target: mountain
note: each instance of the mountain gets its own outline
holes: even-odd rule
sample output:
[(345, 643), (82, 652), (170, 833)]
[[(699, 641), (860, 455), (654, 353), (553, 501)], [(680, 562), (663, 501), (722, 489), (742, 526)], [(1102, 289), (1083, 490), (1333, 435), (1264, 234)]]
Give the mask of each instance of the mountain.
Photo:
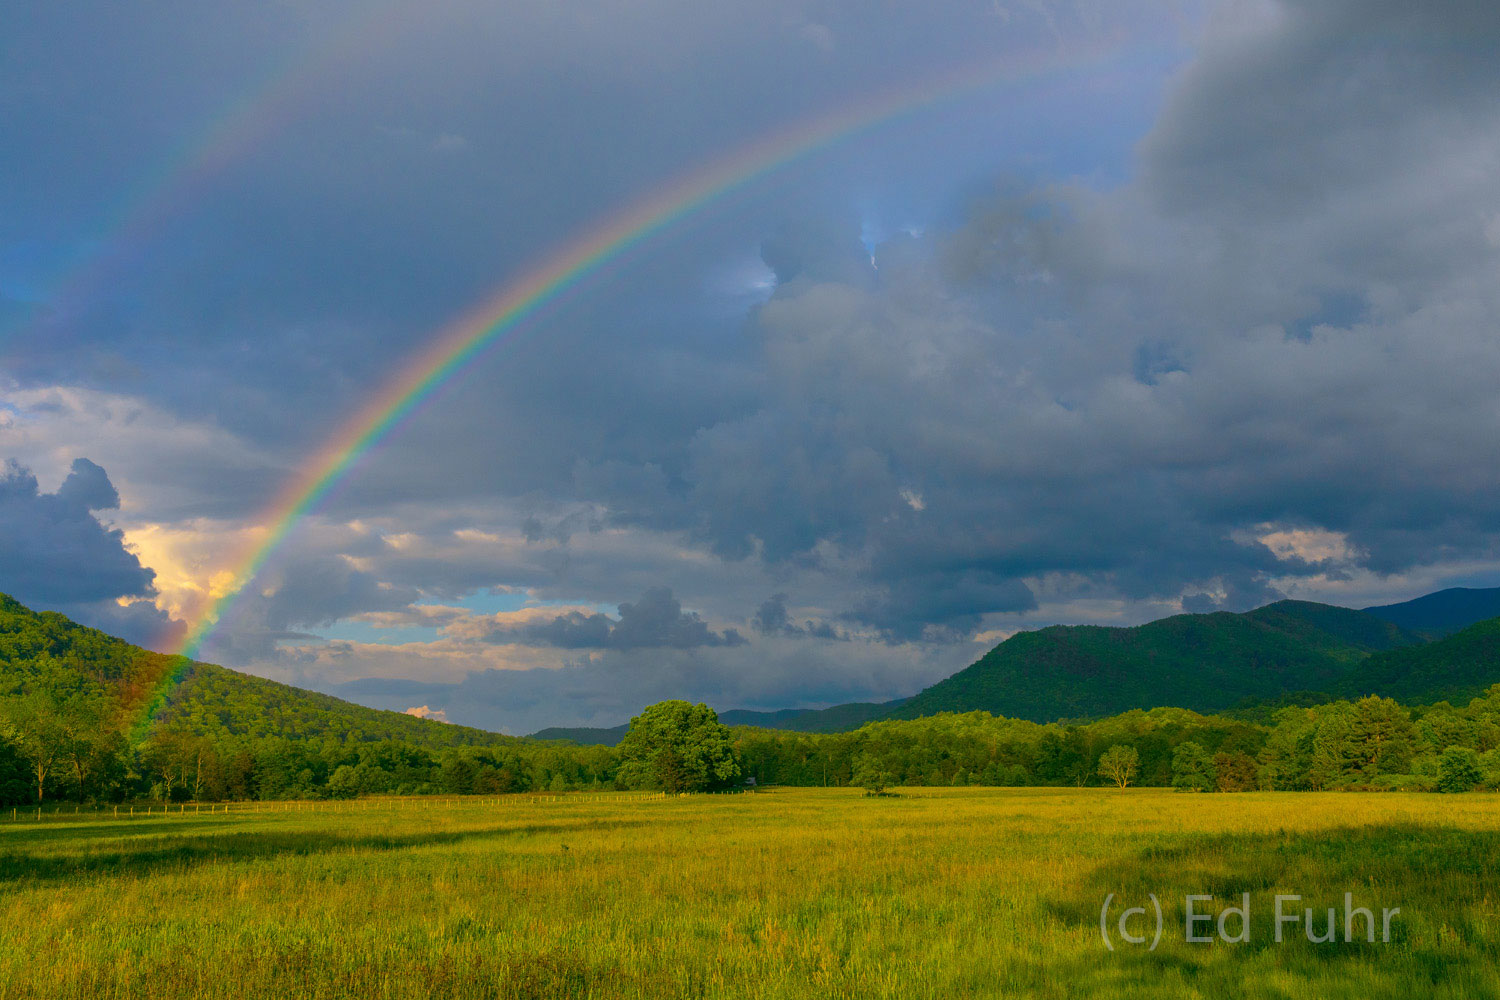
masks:
[(846, 703), (823, 709), (786, 709), (774, 711), (731, 710), (719, 713), (719, 720), (727, 726), (743, 726), (814, 733), (827, 733), (851, 731), (870, 721), (887, 718), (910, 699), (903, 698), (883, 703)]
[(1372, 614), (1310, 602), (1281, 601), (1250, 612), (1178, 615), (1136, 627), (1057, 626), (1015, 634), (966, 669), (922, 691), (890, 714), (890, 718), (913, 718), (945, 711), (962, 712), (982, 709), (998, 715), (1041, 721), (1112, 715), (1132, 709), (1168, 705), (1202, 711), (1223, 710), (1247, 700), (1273, 698), (1294, 691), (1335, 690), (1369, 655), (1421, 642), (1422, 638)]
[[(141, 717), (159, 688), (168, 687), (164, 703), (155, 715), (156, 725), (177, 724), (203, 736), (253, 738), (273, 736), (344, 743), (396, 740), (429, 748), (514, 742), (512, 737), (369, 708), (228, 669), (145, 650), (51, 612), (34, 613), (7, 595), (0, 594), (0, 698), (43, 693), (59, 701), (83, 699), (100, 707), (105, 725), (124, 730)], [(168, 683), (169, 674), (181, 672), (175, 683)]]
[[(982, 709), (997, 715), (1041, 721), (1111, 715), (1137, 708), (1173, 706), (1211, 713), (1249, 704), (1294, 703), (1311, 691), (1346, 697), (1378, 692), (1409, 703), (1463, 699), (1500, 680), (1500, 616), (1474, 624), (1464, 621), (1500, 598), (1500, 589), (1443, 591), (1407, 603), (1360, 611), (1309, 602), (1283, 601), (1243, 614), (1178, 615), (1136, 627), (1057, 626), (1015, 634), (974, 664), (907, 700), (768, 712), (730, 709), (719, 716), (726, 725), (825, 733), (853, 730), (870, 721)], [(159, 689), (168, 689), (152, 724), (175, 725), (219, 739), (277, 737), (345, 744), (395, 740), (426, 748), (513, 743), (513, 737), (362, 706), (216, 666), (153, 653), (50, 612), (36, 613), (0, 593), (0, 699), (41, 691), (59, 701), (79, 699), (95, 704), (105, 724), (123, 731), (144, 716)], [(531, 738), (615, 746), (628, 726), (609, 729), (545, 729)], [(1429, 643), (1428, 636), (1453, 632)]]
[(232, 736), (255, 738), (269, 736), (351, 743), (393, 740), (429, 749), (462, 746), (497, 745), (517, 742), (515, 738), (492, 732), (354, 704), (325, 694), (317, 693), (213, 665), (194, 662), (169, 697), (159, 717), (163, 723), (181, 723), (197, 733), (213, 737)]
[[(870, 721), (885, 718), (909, 699), (900, 699), (883, 703), (847, 703), (824, 709), (787, 709), (772, 711), (760, 711), (736, 709), (718, 713), (719, 721), (726, 725), (816, 733), (828, 733), (852, 731)], [(526, 739), (545, 740), (563, 740), (582, 745), (616, 746), (630, 728), (628, 723), (611, 728), (570, 727), (552, 727), (530, 734)]]
[(1477, 695), (1500, 680), (1500, 616), (1470, 626), (1442, 639), (1424, 645), (1390, 650), (1370, 657), (1339, 687), (1339, 693), (1352, 697), (1373, 693), (1393, 698), (1408, 704), (1427, 703), (1445, 700), (1460, 704)]
[(528, 735), (525, 739), (544, 741), (565, 741), (581, 745), (617, 746), (629, 730), (629, 723), (610, 728), (578, 727), (550, 727)]
[(1451, 588), (1401, 603), (1367, 608), (1365, 612), (1395, 624), (1405, 629), (1435, 637), (1449, 635), (1478, 622), (1500, 616), (1500, 588), (1475, 589), (1467, 588)]
[[(910, 698), (883, 704), (855, 703), (821, 710), (727, 711), (719, 715), (725, 724), (813, 732), (849, 731), (871, 721), (977, 710), (1038, 721), (1106, 716), (1137, 708), (1173, 706), (1208, 712), (1233, 710), (1268, 716), (1278, 706), (1316, 703), (1332, 696), (1380, 693), (1407, 700), (1430, 701), (1477, 692), (1500, 679), (1500, 664), (1486, 659), (1488, 647), (1465, 632), (1463, 643), (1422, 645), (1435, 637), (1470, 624), (1500, 600), (1500, 590), (1447, 590), (1400, 604), (1361, 610), (1287, 599), (1249, 612), (1175, 616), (1135, 627), (1057, 626), (1016, 634), (967, 668)], [(615, 745), (628, 727), (610, 729), (542, 730), (533, 737)]]

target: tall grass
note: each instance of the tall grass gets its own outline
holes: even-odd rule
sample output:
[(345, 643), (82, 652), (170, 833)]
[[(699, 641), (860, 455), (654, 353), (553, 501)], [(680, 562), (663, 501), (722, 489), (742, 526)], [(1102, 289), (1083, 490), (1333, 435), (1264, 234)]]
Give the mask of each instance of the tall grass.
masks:
[[(274, 804), (213, 814), (54, 817), (0, 822), (0, 995), (8, 997), (323, 997), (858, 998), (883, 997), (1500, 997), (1500, 895), (1500, 797), (1309, 794), (1186, 795), (1154, 790), (920, 789), (881, 799), (845, 790), (794, 789), (751, 795), (668, 798), (623, 794), (432, 801), (377, 800), (283, 809)], [(1297, 892), (1312, 906), (1341, 904), (1346, 890), (1370, 906), (1401, 906), (1392, 944), (1271, 943), (1270, 895)], [(1213, 893), (1221, 905), (1253, 892), (1255, 940), (1245, 945), (1190, 945), (1181, 939), (1181, 901), (1187, 893)], [(1098, 910), (1107, 892), (1136, 904), (1154, 892), (1166, 906), (1166, 932), (1158, 950), (1103, 948)]]

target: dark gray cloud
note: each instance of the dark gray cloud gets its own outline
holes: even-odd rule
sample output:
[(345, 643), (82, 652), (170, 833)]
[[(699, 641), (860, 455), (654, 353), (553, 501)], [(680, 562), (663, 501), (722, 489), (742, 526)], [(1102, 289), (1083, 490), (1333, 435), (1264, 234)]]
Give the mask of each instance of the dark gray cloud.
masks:
[(684, 611), (679, 601), (666, 586), (647, 590), (637, 602), (619, 604), (619, 618), (613, 618), (602, 613), (588, 614), (572, 611), (543, 622), (498, 626), (488, 634), (492, 640), (512, 642), (517, 640), (564, 649), (597, 649), (601, 650), (668, 649), (686, 650), (707, 647), (730, 647), (744, 644), (747, 640), (734, 628), (714, 632), (696, 612)]
[(113, 510), (119, 507), (119, 495), (103, 468), (85, 458), (78, 458), (73, 461), (69, 474), (55, 495), (61, 506), (89, 511)]
[[(1464, 35), (1485, 36), (1477, 11), (1378, 9), (1366, 31), (1359, 5), (1284, 5), (1264, 16), (1244, 7), (1221, 13), (1142, 144), (1134, 181), (1107, 192), (1013, 179), (972, 203), (958, 227), (884, 237), (871, 264), (856, 223), (837, 212), (780, 223), (761, 242), (762, 258), (779, 283), (732, 352), (712, 355), (670, 337), (658, 342), (708, 365), (674, 381), (649, 343), (636, 340), (613, 372), (646, 372), (655, 391), (620, 381), (587, 393), (640, 415), (592, 442), (566, 429), (567, 476), (528, 485), (593, 505), (588, 525), (681, 533), (732, 564), (825, 575), (819, 602), (890, 642), (953, 642), (997, 616), (1020, 623), (1039, 612), (1039, 589), (1128, 602), (1240, 609), (1281, 595), (1276, 579), (1331, 579), (1355, 569), (1395, 574), (1427, 562), (1496, 554), (1494, 465), (1500, 434), (1487, 399), (1500, 366), (1493, 347), (1500, 194), (1491, 174), (1464, 167), (1493, 153), (1495, 68), (1467, 49), (1455, 70), (1433, 68)], [(1271, 551), (1256, 538), (1271, 525), (1342, 532), (1353, 553), (1344, 563)], [(553, 623), (547, 642), (566, 648), (599, 648), (607, 622), (580, 615)], [(565, 514), (527, 527), (532, 541), (564, 543), (572, 530)], [(772, 600), (753, 624), (762, 635), (791, 635)], [(1404, 136), (1398, 157), (1378, 153), (1388, 135)], [(1388, 23), (1410, 17), (1420, 30), (1407, 36)]]
[[(731, 554), (757, 538), (772, 559), (811, 553), (828, 540), (868, 552), (867, 579), (881, 588), (852, 611), (894, 638), (973, 628), (983, 613), (1028, 611), (1029, 579), (1071, 573), (1130, 599), (1164, 599), (1212, 583), (1217, 606), (1238, 608), (1280, 596), (1271, 579), (1336, 575), (1326, 560), (1274, 555), (1253, 537), (1260, 524), (1308, 525), (1348, 534), (1355, 564), (1383, 574), (1467, 552), (1485, 558), (1497, 547), (1476, 528), (1500, 516), (1483, 470), (1495, 468), (1497, 429), (1483, 384), (1496, 375), (1494, 282), (1500, 197), (1494, 173), (1470, 169), (1495, 155), (1497, 67), (1483, 55), (1496, 27), (1493, 7), (1384, 5), (1290, 5), (1222, 14), (1142, 148), (1141, 181), (1104, 197), (1075, 189), (1007, 190), (981, 201), (970, 222), (924, 261), (919, 240), (880, 248), (880, 285), (846, 279), (784, 285), (757, 318), (777, 395), (765, 411), (702, 435), (689, 472), (706, 532)], [(921, 510), (901, 509), (903, 490), (921, 498)]]
[(849, 637), (825, 621), (818, 621), (809, 618), (798, 624), (792, 620), (788, 610), (786, 593), (775, 593), (761, 603), (751, 620), (752, 627), (760, 634), (766, 636), (788, 636), (847, 641)]
[(612, 650), (581, 656), (553, 669), (479, 669), (453, 680), (422, 679), (420, 667), (411, 666), (403, 677), (371, 677), (340, 683), (328, 683), (328, 673), (313, 664), (301, 680), (334, 695), (397, 711), (417, 703), (444, 710), (453, 722), (503, 727), (506, 732), (523, 734), (551, 725), (617, 726), (654, 701), (675, 698), (703, 701), (721, 710), (736, 708), (770, 710), (797, 703), (818, 707), (848, 702), (889, 700), (937, 680), (966, 665), (973, 654), (968, 648), (895, 648), (879, 644), (841, 643), (828, 647), (803, 640), (766, 637), (754, 643), (709, 651), (660, 649)]
[(124, 597), (142, 597), (154, 594), (154, 574), (124, 547), (122, 532), (102, 525), (92, 512), (117, 508), (119, 500), (104, 470), (88, 459), (75, 459), (68, 477), (54, 494), (41, 493), (34, 474), (10, 461), (0, 473), (0, 565), (3, 569), (5, 589), (24, 603), (34, 602), (43, 606), (86, 604)]
[[(505, 629), (504, 641), (591, 655), (565, 672), (473, 672), (493, 712), (509, 697), (593, 706), (538, 722), (606, 716), (676, 685), (722, 705), (911, 693), (934, 655), (963, 665), (972, 635), (1057, 620), (1134, 620), (1177, 609), (1241, 608), (1264, 600), (1484, 572), (1500, 560), (1500, 346), (1500, 129), (1497, 9), (1485, 3), (1223, 2), (1164, 44), (1160, 7), (1022, 4), (1008, 21), (993, 3), (692, 5), (673, 0), (528, 8), (393, 4), (392, 30), (289, 105), (282, 120), (147, 231), (131, 235), (86, 293), (56, 293), (52, 278), (96, 244), (105, 191), (129, 190), (160, 152), (275, 56), (343, 37), (357, 5), (329, 1), (317, 11), (182, 9), (150, 24), (114, 4), (99, 23), (42, 5), (9, 28), (0, 164), (17, 183), (0, 186), (0, 294), (9, 304), (4, 374), (31, 400), (0, 428), (30, 465), (106, 440), (128, 518), (151, 525), (246, 517), (443, 324), (626, 200), (747, 138), (983, 58), (1063, 55), (1075, 68), (1018, 79), (827, 148), (651, 244), (472, 366), (359, 465), (225, 622), (221, 646), (251, 663), (347, 617), (516, 587), (537, 600), (598, 606), (646, 593), (615, 616), (579, 612)], [(49, 503), (108, 503), (108, 480), (86, 468)], [(76, 23), (87, 60), (58, 74), (52, 36)], [(798, 689), (794, 674), (821, 656), (843, 659)], [(79, 387), (153, 407), (89, 406)], [(202, 55), (243, 37), (247, 51), (220, 65)], [(1117, 36), (1127, 56), (1072, 59)], [(755, 608), (752, 645), (725, 627)], [(165, 77), (199, 80), (200, 105)], [(861, 686), (857, 672), (878, 662), (882, 681)]]
[[(10, 460), (0, 471), (0, 589), (36, 610), (62, 610), (77, 620), (138, 643), (155, 644), (168, 637), (174, 623), (148, 599), (155, 594), (154, 573), (126, 548), (122, 533), (101, 523), (93, 512), (118, 508), (119, 498), (104, 469), (84, 457), (73, 460), (69, 474), (55, 493), (43, 494), (33, 473)], [(119, 599), (139, 598), (120, 605)]]

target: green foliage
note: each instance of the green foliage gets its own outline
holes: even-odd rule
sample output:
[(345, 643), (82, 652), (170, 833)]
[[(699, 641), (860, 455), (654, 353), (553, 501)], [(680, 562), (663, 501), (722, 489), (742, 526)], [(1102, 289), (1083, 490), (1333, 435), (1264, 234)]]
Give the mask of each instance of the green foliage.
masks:
[(13, 742), (0, 732), (0, 806), (14, 806), (31, 802), (33, 797), (31, 780), (28, 770), (28, 765)]
[(620, 744), (620, 781), (628, 787), (658, 788), (669, 792), (702, 791), (726, 787), (742, 774), (729, 729), (719, 722), (714, 710), (703, 704), (694, 705), (682, 700), (670, 700), (648, 706), (640, 716), (632, 718), (629, 731)]
[(447, 724), (402, 713), (366, 708), (332, 697), (206, 664), (194, 664), (170, 695), (158, 718), (162, 724), (182, 726), (215, 739), (257, 739), (272, 736), (346, 744), (396, 740), (435, 750), (448, 747), (493, 745), (514, 742), (512, 738), (468, 727)]
[(1470, 748), (1457, 746), (1447, 747), (1440, 756), (1437, 790), (1450, 793), (1471, 791), (1482, 780), (1483, 776), (1479, 766), (1478, 755)]
[(855, 786), (864, 788), (870, 795), (882, 795), (888, 787), (897, 783), (894, 774), (890, 771), (882, 769), (881, 762), (872, 756), (865, 755), (860, 757), (855, 764), (852, 782)]
[[(0, 797), (8, 803), (56, 798), (103, 801), (148, 795), (172, 801), (335, 796), (382, 793), (523, 791), (535, 788), (599, 788), (613, 782), (616, 757), (606, 749), (530, 744), (497, 734), (373, 709), (217, 667), (153, 654), (51, 613), (36, 614), (0, 594)], [(182, 672), (133, 746), (127, 738), (156, 690), (177, 669)]]
[(94, 629), (81, 626), (54, 612), (34, 613), (8, 596), (0, 593), (0, 698), (14, 698), (42, 690), (57, 703), (84, 702), (108, 706), (118, 720), (138, 708), (173, 664), (174, 658), (144, 650)]
[(1173, 752), (1172, 763), (1172, 786), (1180, 790), (1204, 792), (1214, 790), (1217, 786), (1217, 774), (1213, 760), (1204, 747), (1195, 741), (1190, 740), (1179, 744)]
[[(216, 740), (253, 740), (274, 736), (339, 744), (399, 740), (430, 748), (515, 742), (510, 738), (467, 727), (448, 725), (394, 712), (376, 710), (207, 664), (191, 663), (167, 695), (153, 724), (183, 729)], [(181, 666), (180, 659), (149, 652), (49, 612), (33, 613), (6, 595), (0, 595), (0, 697), (9, 700), (36, 693), (53, 701), (73, 734), (105, 728), (125, 729), (172, 670)]]
[(945, 711), (983, 710), (1042, 722), (1061, 718), (1097, 717), (1168, 703), (1200, 711), (1224, 710), (1247, 699), (1272, 698), (1289, 691), (1328, 690), (1340, 684), (1369, 654), (1421, 641), (1393, 624), (1361, 612), (1308, 602), (1284, 601), (1244, 614), (1179, 615), (1137, 627), (1058, 626), (1014, 635), (968, 668), (918, 694), (891, 715), (896, 718), (913, 718)]
[(1416, 732), (1408, 710), (1390, 698), (1368, 696), (1357, 701), (1354, 706), (1349, 735), (1353, 748), (1352, 767), (1367, 779), (1380, 774), (1404, 773), (1408, 768), (1414, 753)]
[(1472, 698), (1500, 680), (1500, 617), (1478, 623), (1443, 639), (1424, 645), (1388, 651), (1372, 657), (1339, 688), (1341, 692), (1350, 694), (1376, 692), (1409, 704)]
[(1118, 744), (1107, 749), (1100, 757), (1098, 768), (1098, 774), (1123, 789), (1134, 780), (1139, 770), (1139, 753), (1133, 746)]
[(790, 709), (768, 712), (733, 710), (721, 714), (720, 721), (729, 726), (750, 726), (767, 729), (783, 729), (814, 733), (849, 732), (869, 722), (887, 717), (908, 700), (904, 698), (882, 703), (847, 703), (824, 709)]
[[(1500, 683), (1462, 705), (1440, 702), (1411, 710), (1384, 696), (1292, 706), (1258, 714), (1205, 715), (1182, 708), (1134, 709), (1091, 721), (1040, 723), (975, 711), (869, 722), (852, 732), (812, 733), (724, 726), (709, 707), (669, 701), (643, 711), (621, 748), (527, 741), (367, 708), (215, 667), (156, 656), (54, 615), (37, 615), (0, 597), (0, 715), (0, 801), (13, 804), (60, 798), (102, 802), (148, 795), (171, 801), (272, 798), (350, 798), (364, 795), (441, 793), (456, 795), (634, 786), (694, 791), (720, 788), (746, 773), (764, 784), (849, 786), (1084, 785), (1104, 779), (1146, 785), (1209, 789), (1429, 788), (1441, 782), (1500, 785)], [(1285, 602), (1246, 616), (1185, 616), (1187, 633), (1228, 620), (1331, 649), (1351, 640), (1370, 645), (1393, 636), (1339, 609)], [(181, 679), (133, 744), (127, 727), (170, 668), (186, 666)], [(1488, 633), (1480, 626), (1452, 638), (1469, 649)], [(1476, 778), (1453, 761), (1467, 760), (1472, 753)], [(1095, 630), (1116, 640), (1132, 630)], [(1118, 765), (1134, 753), (1134, 772)]]

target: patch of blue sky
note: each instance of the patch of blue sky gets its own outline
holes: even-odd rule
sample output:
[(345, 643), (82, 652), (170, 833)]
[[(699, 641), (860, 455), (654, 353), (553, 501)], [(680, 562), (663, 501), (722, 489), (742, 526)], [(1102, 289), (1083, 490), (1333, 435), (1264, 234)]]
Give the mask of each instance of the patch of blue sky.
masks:
[[(619, 614), (617, 605), (575, 600), (535, 600), (524, 590), (483, 589), (465, 595), (457, 600), (420, 602), (414, 607), (462, 608), (476, 615), (489, 615), (514, 612), (529, 608), (566, 607), (570, 608), (587, 607), (597, 612), (613, 615)], [(349, 619), (311, 630), (311, 634), (330, 642), (340, 641), (380, 645), (433, 642), (441, 638), (441, 624), (426, 625), (406, 624), (395, 626), (384, 626), (368, 621)]]

